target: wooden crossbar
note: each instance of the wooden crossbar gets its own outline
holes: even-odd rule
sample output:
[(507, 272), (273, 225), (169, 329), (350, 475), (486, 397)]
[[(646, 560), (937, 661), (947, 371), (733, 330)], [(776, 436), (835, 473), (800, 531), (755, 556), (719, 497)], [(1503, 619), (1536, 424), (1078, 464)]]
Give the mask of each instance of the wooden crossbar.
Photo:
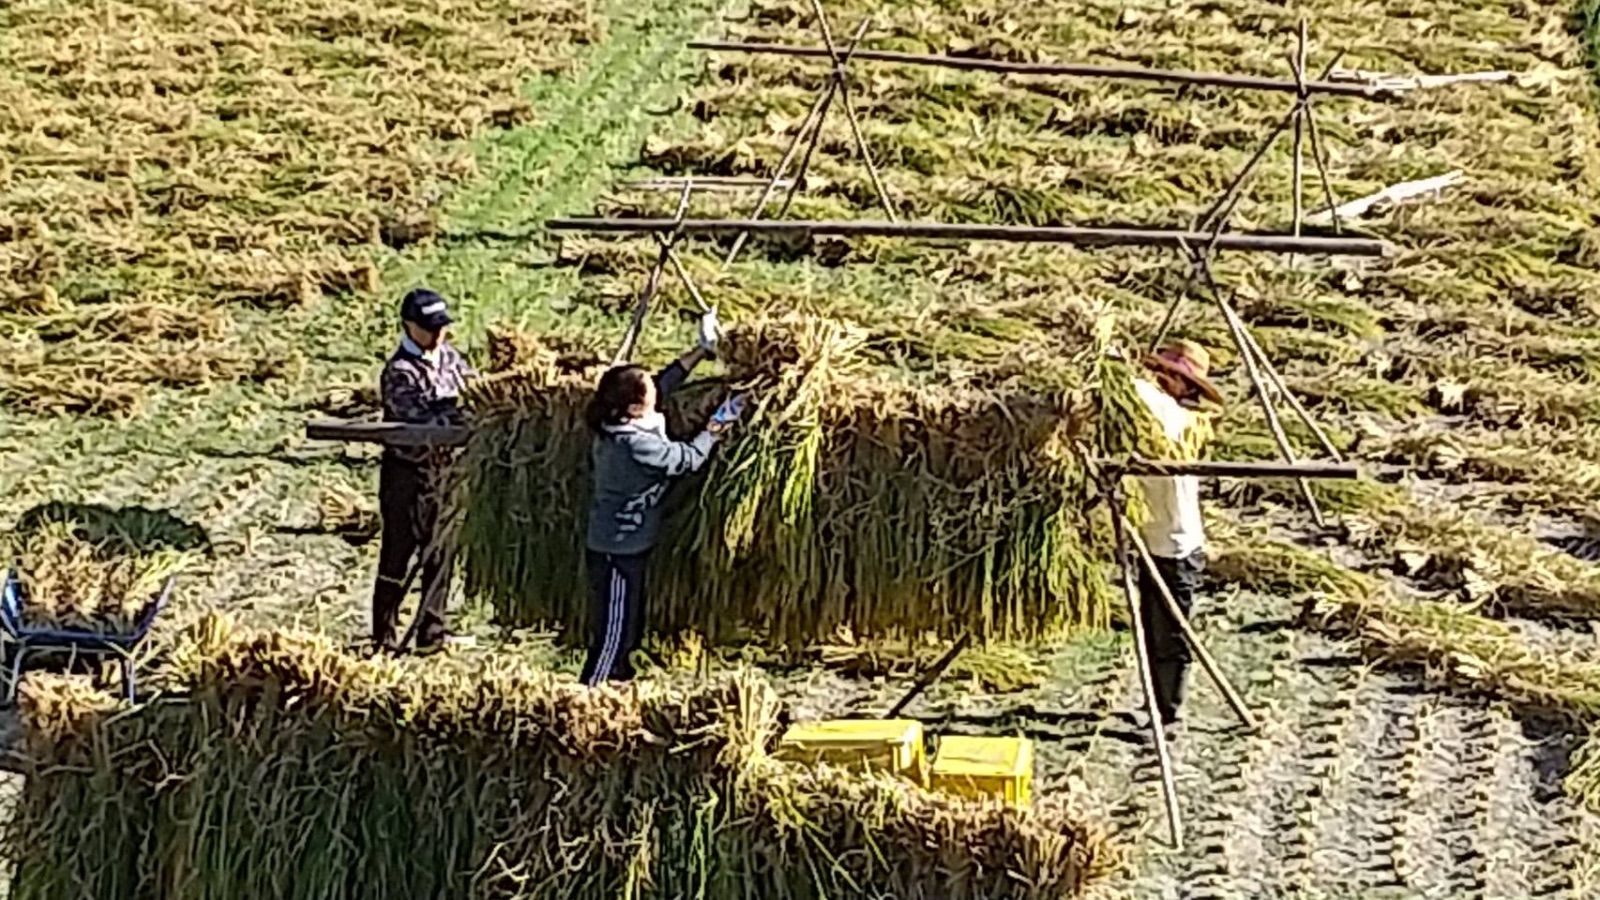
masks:
[(1351, 480), (1360, 478), (1360, 471), (1355, 465), (1345, 464), (1306, 462), (1297, 463), (1194, 461), (1134, 459), (1126, 460), (1096, 459), (1095, 464), (1102, 468), (1123, 474), (1138, 476), (1196, 476), (1252, 479), (1256, 478), (1339, 479)]
[(461, 426), (445, 426), (390, 422), (321, 419), (308, 421), (304, 427), (307, 439), (380, 444), (390, 446), (415, 447), (433, 446), (437, 447), (456, 446), (466, 444), (471, 433), (469, 428)]
[[(1194, 85), (1299, 94), (1302, 87), (1296, 80), (1259, 76), (1153, 68), (1138, 66), (1077, 63), (1025, 63), (989, 58), (859, 49), (854, 54), (855, 59), (874, 62), (1022, 75), (1111, 79)], [(691, 49), (825, 59), (831, 57), (827, 48), (762, 42), (698, 40), (688, 43)], [(1317, 80), (1304, 83), (1306, 94), (1384, 100), (1399, 96), (1406, 85), (1399, 81), (1366, 83)]]
[(879, 220), (772, 220), (572, 217), (548, 220), (548, 230), (603, 233), (644, 233), (677, 231), (692, 235), (755, 233), (827, 236), (874, 236), (938, 240), (953, 239), (1027, 243), (1054, 243), (1093, 247), (1120, 246), (1150, 246), (1180, 249), (1196, 245), (1212, 246), (1215, 250), (1379, 257), (1392, 255), (1393, 245), (1383, 240), (1354, 237), (1297, 236), (1277, 233), (1224, 233), (1219, 236), (1208, 232), (1174, 228), (1074, 226), (1034, 226), (883, 221)]

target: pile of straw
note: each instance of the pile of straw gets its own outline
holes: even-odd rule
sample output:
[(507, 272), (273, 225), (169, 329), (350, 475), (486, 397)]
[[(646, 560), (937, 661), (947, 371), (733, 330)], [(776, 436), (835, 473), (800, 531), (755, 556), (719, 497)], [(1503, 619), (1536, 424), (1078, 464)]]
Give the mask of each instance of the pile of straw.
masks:
[(7, 562), (14, 559), (25, 593), (24, 621), (28, 626), (69, 628), (109, 632), (128, 632), (168, 578), (180, 568), (184, 557), (176, 550), (161, 550), (146, 554), (130, 554), (114, 540), (96, 543), (77, 535), (70, 523), (51, 522), (23, 534), (12, 535), (5, 541)]
[(132, 710), (67, 680), (37, 677), (24, 687), (28, 781), (9, 827), (18, 861), (13, 895), (25, 899), (100, 896), (344, 898), (361, 896), (822, 898), (871, 894), (906, 898), (1073, 897), (1119, 862), (1103, 831), (1065, 804), (1020, 811), (933, 798), (909, 786), (836, 770), (800, 771), (766, 757), (778, 710), (768, 689), (740, 678), (685, 694), (647, 684), (635, 693), (591, 691), (501, 658), (471, 676), (394, 660), (354, 660), (322, 639), (240, 633), (212, 618), (177, 649), (170, 679), (179, 696)]
[(1576, 797), (1592, 810), (1600, 813), (1600, 726), (1591, 731), (1588, 739), (1578, 752), (1565, 783), (1565, 788), (1570, 795)]
[(1341, 566), (1323, 554), (1291, 542), (1266, 538), (1239, 538), (1219, 529), (1220, 546), (1211, 552), (1207, 568), (1208, 581), (1257, 592), (1290, 596), (1314, 595), (1343, 600), (1364, 600), (1379, 594), (1380, 584), (1370, 576)]
[(1491, 613), (1580, 620), (1600, 618), (1600, 567), (1578, 559), (1512, 529), (1488, 524), (1457, 513), (1438, 513), (1410, 507), (1382, 515), (1363, 515), (1352, 520), (1352, 536), (1359, 547), (1392, 554), (1396, 568), (1431, 585), (1460, 592), (1468, 599), (1483, 602)]
[(264, 376), (285, 342), (242, 348), (216, 334), (181, 336), (133, 316), (90, 321), (99, 311), (138, 306), (210, 317), (222, 326), (253, 321), (241, 307), (277, 309), (379, 288), (376, 255), (429, 238), (437, 229), (445, 189), (477, 175), (468, 139), (529, 122), (535, 113), (521, 93), (529, 79), (564, 68), (582, 45), (605, 38), (606, 24), (589, 1), (553, 0), (525, 10), (486, 0), (378, 6), (361, 0), (241, 1), (106, 9), (61, 2), (0, 7), (0, 55), (6, 102), (0, 112), (0, 318), (9, 334), (48, 334), (49, 347), (0, 339), (0, 402), (11, 408), (103, 414), (131, 413), (154, 388)]
[[(802, 645), (844, 633), (858, 637), (934, 632), (949, 636), (973, 630), (982, 638), (1035, 638), (1108, 622), (1112, 602), (1102, 565), (1110, 560), (1104, 526), (1087, 506), (1092, 490), (1077, 448), (1119, 453), (1140, 446), (1153, 456), (1173, 455), (1133, 395), (1131, 370), (1086, 346), (1059, 368), (1077, 382), (1049, 389), (1027, 382), (982, 385), (950, 379), (928, 385), (887, 371), (873, 359), (879, 335), (835, 320), (794, 316), (754, 320), (728, 334), (723, 376), (686, 389), (673, 399), (668, 417), (686, 437), (730, 391), (753, 391), (752, 408), (702, 476), (682, 484), (662, 547), (652, 559), (652, 627), (666, 632), (695, 629), (717, 640), (745, 627), (781, 644)], [(587, 599), (582, 577), (590, 437), (580, 418), (600, 367), (570, 371), (553, 356), (534, 353), (530, 361), (470, 389), (478, 429), (466, 453), (460, 541), (471, 590), (492, 599), (503, 621), (562, 624), (580, 638)]]
[(1379, 597), (1369, 601), (1330, 604), (1321, 611), (1324, 625), (1357, 634), (1373, 655), (1393, 662), (1420, 665), (1432, 676), (1466, 690), (1495, 694), (1525, 708), (1582, 722), (1600, 721), (1600, 665), (1581, 654), (1557, 652), (1532, 646), (1512, 625), (1479, 615), (1457, 603)]

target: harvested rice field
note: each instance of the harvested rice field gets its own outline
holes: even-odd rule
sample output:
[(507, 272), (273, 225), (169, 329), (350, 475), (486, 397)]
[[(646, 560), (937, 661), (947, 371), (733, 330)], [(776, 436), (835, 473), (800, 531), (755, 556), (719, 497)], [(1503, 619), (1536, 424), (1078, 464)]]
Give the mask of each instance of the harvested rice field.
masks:
[[(1600, 7), (1593, 2), (1053, 1), (1025, 4), (824, 1), (841, 45), (870, 14), (862, 49), (1228, 72), (1287, 79), (1301, 16), (1309, 21), (1308, 72), (1507, 76), (1418, 88), (1386, 100), (1321, 96), (1314, 104), (1329, 188), (1341, 203), (1408, 181), (1461, 172), (1449, 188), (1343, 219), (1345, 231), (1395, 245), (1383, 259), (1221, 253), (1213, 269), (1285, 382), (1366, 479), (1315, 485), (1328, 525), (1316, 526), (1292, 482), (1206, 481), (1210, 571), (1194, 622), (1262, 726), (1247, 733), (1197, 669), (1173, 752), (1188, 846), (1165, 847), (1165, 818), (1103, 513), (1074, 448), (1181, 456), (1124, 414), (1126, 368), (1104, 352), (1147, 344), (1189, 273), (1173, 250), (757, 236), (727, 265), (732, 236), (682, 242), (682, 264), (730, 328), (728, 351), (672, 415), (699, 416), (732, 387), (757, 387), (757, 410), (674, 519), (673, 562), (655, 573), (649, 667), (638, 697), (575, 691), (584, 612), (577, 564), (586, 480), (580, 402), (617, 346), (658, 248), (650, 239), (548, 232), (551, 216), (675, 216), (681, 196), (637, 182), (678, 176), (769, 177), (829, 74), (825, 61), (689, 49), (691, 39), (822, 44), (809, 1), (721, 0), (515, 4), (498, 0), (25, 2), (0, 7), (0, 538), (43, 579), (52, 624), (123, 624), (167, 573), (178, 586), (140, 659), (157, 702), (125, 714), (92, 677), (29, 672), (20, 708), (7, 708), (6, 871), (17, 896), (370, 896), (409, 876), (401, 854), (351, 851), (346, 823), (406, 816), (438, 855), (436, 896), (641, 896), (744, 896), (753, 870), (781, 880), (783, 896), (1600, 897), (1600, 141)], [(918, 68), (855, 60), (849, 97), (890, 205), (903, 222), (1189, 227), (1293, 105), (1292, 94)], [(423, 283), (452, 298), (458, 343), (491, 378), (470, 395), (476, 426), (458, 495), (463, 558), (452, 623), (477, 644), (431, 659), (359, 661), (377, 555), (377, 448), (305, 441), (307, 418), (371, 416), (400, 293)], [(986, 638), (905, 711), (934, 734), (1024, 735), (1036, 742), (1038, 810), (1013, 819), (900, 796), (871, 781), (774, 769), (757, 749), (778, 719), (883, 715), (957, 634)], [(1267, 460), (1277, 452), (1218, 310), (1189, 302), (1174, 332), (1209, 345), (1228, 406), (1209, 424), (1208, 459)], [(881, 219), (881, 198), (837, 102), (785, 219)], [(529, 771), (477, 756), (497, 740), (555, 760), (546, 776), (596, 803), (580, 842), (516, 818), (507, 801), (560, 805)], [(1293, 156), (1285, 133), (1240, 195), (1233, 230), (1292, 229)], [(637, 354), (662, 363), (692, 340), (693, 299), (668, 269)], [(208, 784), (238, 783), (267, 838), (246, 862), (226, 852), (243, 814)], [(759, 191), (704, 190), (689, 200), (690, 218), (747, 217)], [(275, 778), (310, 797), (362, 785), (337, 803), (276, 802)], [(434, 814), (455, 779), (470, 779), (470, 808)], [(801, 820), (825, 829), (832, 860), (790, 829)], [(1305, 209), (1325, 207), (1318, 168), (1306, 163)], [(1006, 887), (971, 872), (1028, 859)], [(1289, 440), (1316, 458), (1316, 436), (1289, 416)], [(228, 753), (210, 751), (207, 727), (232, 729)], [(147, 868), (133, 847), (166, 847)], [(619, 788), (619, 759), (641, 774)]]

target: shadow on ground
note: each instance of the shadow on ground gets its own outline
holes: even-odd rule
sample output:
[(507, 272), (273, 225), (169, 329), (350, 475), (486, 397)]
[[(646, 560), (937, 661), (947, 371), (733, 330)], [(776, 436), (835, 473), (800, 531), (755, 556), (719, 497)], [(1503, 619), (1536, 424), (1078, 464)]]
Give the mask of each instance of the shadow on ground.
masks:
[(53, 501), (33, 507), (19, 518), (15, 531), (22, 536), (50, 525), (67, 524), (78, 539), (106, 547), (110, 552), (134, 555), (163, 550), (212, 552), (211, 540), (204, 528), (182, 519), (167, 511), (140, 506), (111, 507), (107, 505)]

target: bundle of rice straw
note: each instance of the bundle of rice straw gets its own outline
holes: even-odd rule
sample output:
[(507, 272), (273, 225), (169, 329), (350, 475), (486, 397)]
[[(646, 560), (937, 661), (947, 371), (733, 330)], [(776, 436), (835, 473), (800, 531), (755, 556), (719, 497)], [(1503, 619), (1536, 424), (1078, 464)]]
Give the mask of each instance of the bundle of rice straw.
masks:
[(120, 544), (110, 541), (95, 543), (80, 536), (71, 522), (47, 522), (23, 535), (11, 535), (7, 555), (17, 561), (17, 572), (25, 594), (24, 621), (31, 626), (121, 633), (131, 631), (139, 616), (162, 588), (164, 581), (183, 565), (179, 551), (163, 550), (146, 554), (128, 554)]
[(328, 900), (353, 897), (614, 898), (618, 897), (815, 898), (873, 894), (906, 898), (1073, 898), (1119, 863), (1105, 830), (1075, 809), (1070, 797), (1025, 811), (930, 796), (914, 786), (834, 769), (806, 770), (770, 759), (763, 749), (774, 739), (777, 709), (770, 689), (745, 677), (683, 693), (651, 682), (630, 693), (586, 689), (501, 655), (470, 675), (411, 660), (356, 660), (323, 639), (237, 632), (219, 619), (207, 619), (175, 651), (169, 700), (130, 709), (73, 681), (39, 676), (24, 687), (27, 783), (12, 815), (19, 897), (271, 897)]
[[(728, 334), (722, 360), (727, 376), (686, 387), (672, 397), (666, 414), (676, 433), (687, 437), (731, 391), (751, 391), (753, 406), (701, 476), (680, 484), (663, 540), (651, 563), (651, 622), (662, 631), (698, 630), (714, 639), (753, 630), (776, 644), (801, 645), (844, 633), (860, 637), (974, 631), (983, 639), (1035, 638), (1108, 622), (1112, 595), (1102, 567), (1112, 559), (1105, 524), (1088, 506), (1094, 490), (1078, 449), (1118, 455), (1138, 448), (1154, 458), (1184, 453), (1162, 438), (1134, 395), (1131, 369), (1089, 345), (1051, 371), (1056, 382), (956, 380), (924, 383), (873, 364), (874, 334), (833, 319), (794, 316), (756, 320)], [(589, 434), (581, 417), (601, 367), (563, 365), (563, 356), (524, 350), (516, 366), (475, 386), (469, 394), (477, 429), (463, 461), (460, 538), (471, 592), (491, 598), (502, 620), (519, 624), (558, 623), (580, 637), (586, 608), (582, 564), (589, 493)]]

